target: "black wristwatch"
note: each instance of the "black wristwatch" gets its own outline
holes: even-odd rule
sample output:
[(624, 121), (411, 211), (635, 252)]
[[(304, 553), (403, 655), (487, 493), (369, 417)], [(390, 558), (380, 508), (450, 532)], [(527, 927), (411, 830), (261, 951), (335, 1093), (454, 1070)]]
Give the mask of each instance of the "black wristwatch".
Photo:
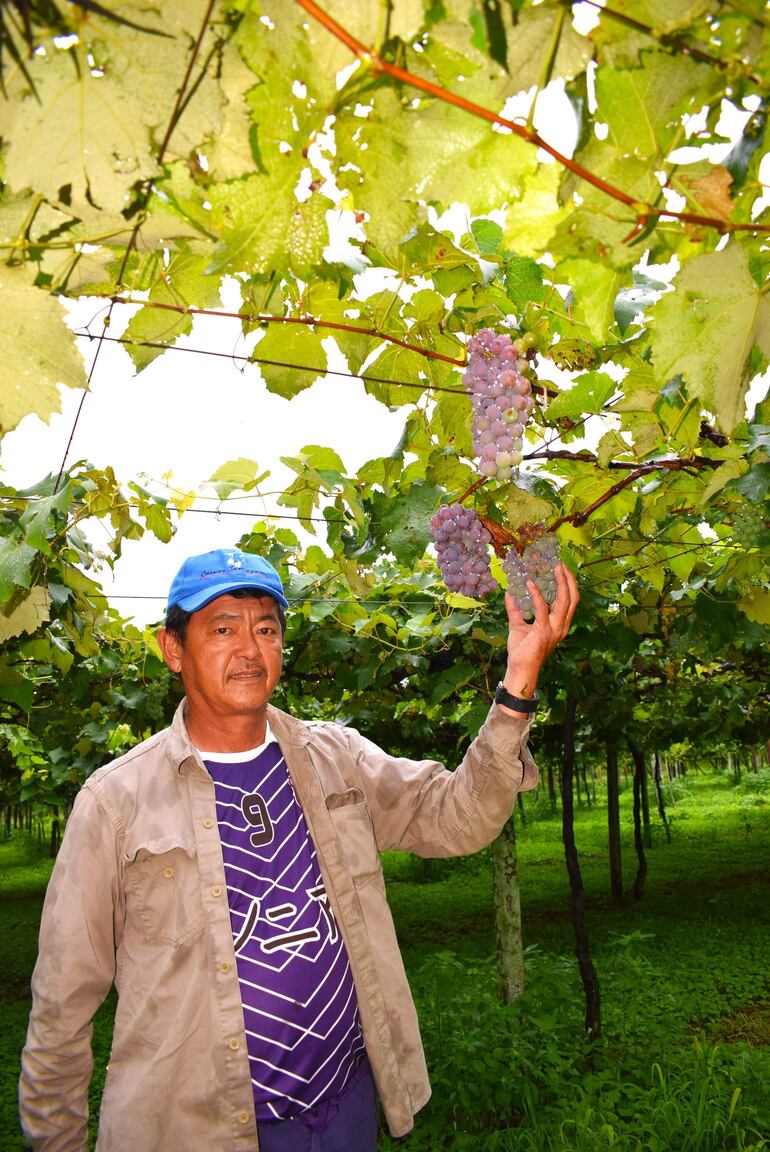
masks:
[(537, 692), (529, 699), (523, 699), (508, 692), (502, 681), (498, 685), (494, 696), (494, 700), (497, 704), (501, 704), (513, 710), (529, 714), (535, 713), (538, 707), (539, 699)]

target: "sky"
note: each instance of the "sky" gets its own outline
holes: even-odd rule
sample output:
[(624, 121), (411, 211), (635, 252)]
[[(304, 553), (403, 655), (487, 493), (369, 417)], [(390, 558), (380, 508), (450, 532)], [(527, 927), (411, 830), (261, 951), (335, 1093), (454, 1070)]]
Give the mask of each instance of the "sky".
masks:
[[(248, 354), (237, 319), (198, 317), (189, 336), (177, 342), (181, 346), (227, 352), (227, 358), (170, 350), (138, 374), (122, 345), (103, 343), (66, 463), (87, 460), (98, 468), (112, 466), (119, 481), (143, 478), (150, 489), (162, 493), (164, 482), (184, 490), (197, 490), (224, 462), (244, 457), (272, 474), (261, 487), (264, 493), (282, 490), (294, 475), (278, 458), (298, 454), (305, 445), (320, 444), (337, 450), (348, 472), (355, 472), (368, 459), (391, 454), (401, 437), (406, 410), (391, 412), (366, 394), (361, 382), (340, 376), (325, 377), (289, 402), (268, 392), (255, 366), (231, 360), (229, 354)], [(233, 545), (254, 521), (270, 513), (286, 514), (272, 497), (230, 501), (226, 507), (248, 515), (215, 514), (220, 505), (213, 490), (179, 519), (176, 536), (167, 546), (147, 532), (140, 541), (127, 541), (113, 576), (107, 568), (100, 574), (104, 590), (121, 614), (141, 625), (158, 621), (164, 609), (165, 595), (176, 571), (187, 555)], [(62, 388), (62, 410), (46, 423), (31, 414), (2, 439), (2, 479), (22, 489), (50, 472), (58, 474), (83, 392)], [(103, 311), (93, 299), (75, 302), (68, 318), (76, 331), (86, 326), (99, 333)], [(109, 333), (117, 335), (133, 309), (125, 308), (122, 317), (114, 313)], [(97, 341), (79, 339), (89, 369)], [(98, 549), (100, 524), (91, 522), (90, 538)], [(297, 529), (296, 519), (288, 518), (280, 524)]]

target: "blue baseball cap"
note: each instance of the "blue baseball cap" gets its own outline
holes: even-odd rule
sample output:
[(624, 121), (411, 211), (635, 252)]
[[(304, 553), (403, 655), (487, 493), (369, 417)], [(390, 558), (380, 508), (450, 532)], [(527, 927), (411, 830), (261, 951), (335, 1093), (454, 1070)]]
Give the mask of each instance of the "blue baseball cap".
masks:
[(245, 553), (236, 549), (219, 549), (191, 557), (183, 563), (172, 583), (169, 594), (167, 609), (177, 606), (188, 612), (194, 612), (220, 596), (241, 589), (250, 589), (271, 596), (286, 610), (288, 606), (279, 574), (273, 566), (261, 556)]

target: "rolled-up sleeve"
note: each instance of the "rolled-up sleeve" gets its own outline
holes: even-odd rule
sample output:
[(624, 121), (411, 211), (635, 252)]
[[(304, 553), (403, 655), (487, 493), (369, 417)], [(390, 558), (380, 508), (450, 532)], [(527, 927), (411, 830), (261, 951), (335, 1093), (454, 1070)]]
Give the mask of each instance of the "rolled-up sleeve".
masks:
[(88, 1092), (92, 1069), (92, 1018), (114, 981), (116, 946), (121, 924), (120, 863), (118, 840), (113, 822), (87, 787), (77, 796), (46, 893), (40, 930), (38, 957), (32, 979), (32, 1004), (19, 1088), (20, 1114), (26, 1140), (33, 1152), (85, 1152), (87, 1146)]

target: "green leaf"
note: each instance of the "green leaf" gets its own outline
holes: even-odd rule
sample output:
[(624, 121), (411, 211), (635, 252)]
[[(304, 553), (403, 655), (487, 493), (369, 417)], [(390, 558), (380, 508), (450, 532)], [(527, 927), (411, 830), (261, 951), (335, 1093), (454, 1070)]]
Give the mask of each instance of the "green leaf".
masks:
[(35, 696), (35, 687), (34, 682), (21, 674), (13, 667), (9, 665), (7, 656), (0, 656), (0, 698), (16, 704), (26, 712), (32, 707)]
[[(150, 290), (149, 299), (152, 303), (169, 305), (175, 308), (196, 307), (201, 309), (220, 306), (220, 278), (207, 273), (208, 258), (189, 252), (180, 252), (173, 257), (166, 268), (162, 267), (158, 278)], [(188, 313), (170, 310), (148, 304), (137, 312), (128, 323), (125, 335), (128, 340), (144, 341), (162, 346), (156, 347), (129, 344), (126, 349), (139, 372), (165, 350), (163, 346), (172, 344), (180, 335), (189, 333), (192, 328), (192, 316)]]
[(59, 384), (81, 388), (85, 383), (84, 365), (71, 331), (64, 322), (64, 313), (58, 301), (45, 290), (33, 286), (29, 272), (6, 265), (0, 266), (0, 345), (3, 350), (3, 373), (0, 385), (0, 434), (10, 431), (30, 412), (45, 420), (60, 409)]
[(587, 413), (598, 413), (617, 389), (617, 385), (606, 373), (591, 371), (578, 377), (572, 388), (561, 392), (549, 405), (545, 413), (546, 421), (558, 420), (563, 417), (575, 418)]
[(546, 298), (548, 290), (544, 284), (542, 267), (533, 260), (528, 258), (517, 256), (509, 256), (506, 262), (504, 283), (506, 292), (519, 313), (523, 313), (525, 307), (529, 302), (542, 303)]
[(25, 531), (26, 541), (33, 548), (47, 555), (51, 554), (51, 538), (57, 530), (56, 518), (65, 513), (72, 496), (72, 486), (69, 482), (56, 494), (29, 500), (19, 522)]
[(599, 467), (606, 468), (611, 461), (619, 456), (626, 455), (629, 453), (629, 447), (625, 440), (614, 430), (609, 430), (601, 438), (597, 445), (596, 451)]
[(471, 224), (471, 233), (481, 256), (495, 255), (500, 249), (503, 233), (502, 227), (495, 221), (485, 218), (475, 219)]
[(679, 54), (649, 52), (640, 57), (640, 66), (627, 69), (598, 68), (596, 79), (596, 96), (599, 118), (608, 125), (609, 141), (619, 152), (647, 156), (662, 156), (680, 134), (682, 115), (698, 111), (720, 83), (716, 71)]
[(0, 542), (0, 606), (7, 603), (13, 594), (20, 588), (30, 588), (31, 566), (37, 554), (37, 550), (26, 543), (11, 539), (6, 539)]
[(417, 481), (406, 493), (388, 497), (376, 492), (374, 504), (376, 532), (384, 550), (392, 551), (399, 563), (409, 567), (423, 555), (429, 542), (429, 521), (439, 504), (442, 493), (438, 487)]
[(533, 493), (517, 486), (511, 485), (501, 503), (510, 526), (515, 529), (528, 522), (532, 523), (547, 522), (553, 515), (554, 510), (553, 505), (537, 496)]
[(754, 464), (744, 475), (729, 481), (727, 487), (737, 490), (751, 501), (757, 503), (762, 501), (770, 491), (770, 464), (766, 463)]
[(233, 491), (251, 491), (263, 480), (269, 476), (269, 472), (260, 472), (257, 462), (242, 457), (235, 460), (229, 461), (219, 467), (211, 476), (208, 483), (213, 485), (220, 499), (226, 499)]
[(322, 329), (313, 330), (309, 325), (283, 324), (270, 324), (264, 336), (257, 344), (251, 356), (252, 362), (257, 363), (269, 391), (288, 399), (299, 394), (326, 374), (327, 356), (322, 344), (324, 334)]
[(569, 259), (562, 262), (556, 270), (555, 278), (573, 285), (574, 300), (571, 317), (577, 322), (585, 324), (591, 336), (599, 343), (605, 343), (614, 324), (616, 298), (625, 278), (611, 266), (578, 259)]
[(689, 261), (677, 278), (674, 292), (662, 298), (653, 311), (654, 326), (651, 338), (654, 368), (663, 383), (679, 375), (685, 379), (689, 394), (699, 398), (705, 407), (715, 413), (722, 429), (730, 435), (745, 416), (745, 398), (751, 377), (752, 351), (756, 345), (765, 356), (770, 356), (770, 303), (750, 275), (744, 250), (734, 241), (722, 251), (700, 255)]

